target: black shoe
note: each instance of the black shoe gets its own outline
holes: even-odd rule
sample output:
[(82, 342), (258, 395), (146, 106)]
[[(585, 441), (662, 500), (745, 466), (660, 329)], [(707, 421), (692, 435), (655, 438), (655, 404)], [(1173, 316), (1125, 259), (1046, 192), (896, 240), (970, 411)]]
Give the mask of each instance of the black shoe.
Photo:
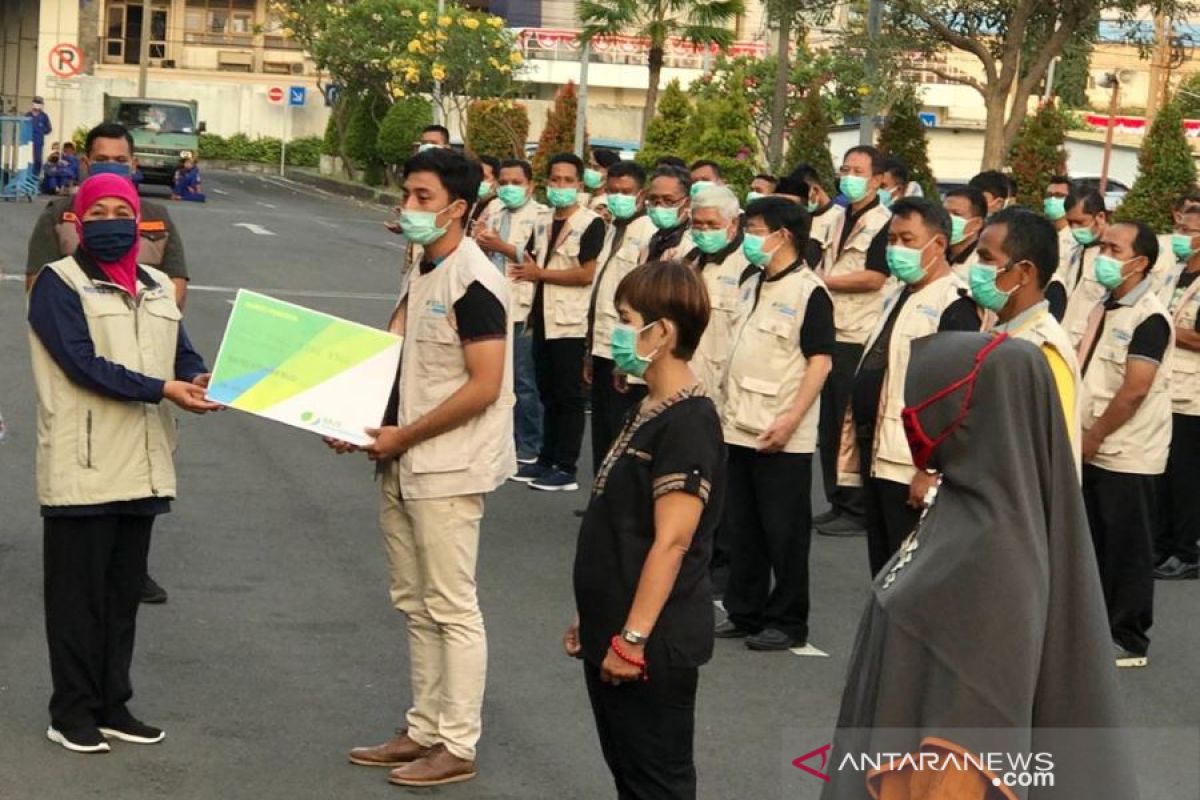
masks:
[(825, 525), (840, 517), (840, 512), (835, 508), (830, 508), (829, 510), (813, 518), (813, 525)]
[(839, 515), (829, 522), (821, 523), (815, 523), (817, 533), (822, 535), (836, 537), (848, 537), (865, 536), (866, 532), (862, 523), (849, 517)]
[(747, 648), (752, 650), (766, 652), (786, 651), (794, 647), (802, 647), (807, 643), (801, 640), (797, 640), (780, 630), (768, 628), (748, 638), (745, 643)]
[(70, 751), (78, 753), (94, 754), (110, 752), (110, 747), (99, 730), (94, 727), (88, 727), (66, 731), (60, 731), (52, 726), (47, 729), (46, 735), (48, 739)]
[(738, 626), (730, 620), (726, 619), (714, 627), (714, 634), (715, 638), (728, 639), (744, 638), (751, 635), (751, 632)]
[(165, 604), (168, 599), (167, 593), (152, 577), (147, 574), (144, 581), (141, 598), (141, 603), (146, 604)]
[(99, 726), (99, 732), (106, 738), (113, 738), (129, 743), (149, 745), (157, 744), (163, 741), (166, 733), (160, 729), (142, 722), (126, 712), (120, 719), (107, 721)]
[(1171, 556), (1154, 569), (1154, 578), (1161, 580), (1195, 580), (1200, 579), (1200, 564), (1185, 562), (1175, 556)]

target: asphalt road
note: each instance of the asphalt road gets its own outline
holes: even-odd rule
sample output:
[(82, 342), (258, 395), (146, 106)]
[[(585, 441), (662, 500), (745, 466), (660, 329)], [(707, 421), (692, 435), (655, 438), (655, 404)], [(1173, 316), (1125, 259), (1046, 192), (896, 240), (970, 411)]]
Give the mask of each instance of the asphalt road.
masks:
[[(40, 525), (33, 485), (33, 396), (20, 280), (0, 280), (0, 402), (11, 432), (0, 448), (0, 798), (365, 798), (398, 796), (382, 771), (348, 765), (346, 749), (383, 740), (401, 723), (408, 692), (403, 620), (390, 609), (376, 519), (376, 491), (366, 459), (334, 456), (308, 434), (234, 412), (184, 420), (178, 460), (182, 491), (173, 514), (159, 521), (151, 555), (152, 572), (172, 595), (167, 606), (143, 608), (134, 671), (134, 713), (168, 730), (161, 747), (116, 746), (110, 756), (71, 756), (44, 740), (49, 683), (41, 605)], [(511, 483), (489, 498), (478, 572), (492, 655), (477, 780), (424, 793), (430, 797), (523, 800), (613, 797), (595, 738), (579, 666), (562, 655), (558, 639), (572, 612), (570, 573), (582, 493), (546, 496)], [(381, 224), (387, 211), (256, 176), (207, 173), (208, 205), (173, 204), (170, 208), (184, 235), (193, 278), (185, 324), (200, 351), (214, 357), (235, 287), (253, 288), (365, 323), (381, 324), (390, 312), (400, 250)], [(789, 761), (827, 742), (868, 580), (864, 540), (814, 537), (812, 640), (829, 658), (750, 653), (737, 643), (719, 642), (714, 661), (702, 671), (696, 740), (703, 799), (802, 797)], [(1200, 725), (1196, 682), (1200, 652), (1196, 583), (1159, 585), (1151, 668), (1121, 674), (1130, 726), (1156, 729)], [(0, 271), (20, 276), (27, 236), (40, 205), (0, 203)], [(1191, 800), (1176, 787), (1147, 797)]]

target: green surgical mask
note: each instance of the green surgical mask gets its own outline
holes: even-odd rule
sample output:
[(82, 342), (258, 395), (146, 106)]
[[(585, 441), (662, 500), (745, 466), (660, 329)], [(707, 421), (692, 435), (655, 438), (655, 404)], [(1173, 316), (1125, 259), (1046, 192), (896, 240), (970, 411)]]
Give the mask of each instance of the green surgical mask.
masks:
[(579, 197), (578, 189), (573, 187), (551, 187), (547, 189), (547, 197), (549, 204), (555, 208), (568, 208), (578, 203)]
[(603, 179), (603, 175), (597, 170), (587, 167), (584, 171), (583, 180), (584, 186), (588, 189), (593, 191), (597, 189), (601, 186)]
[(856, 203), (862, 200), (867, 195), (868, 187), (868, 179), (860, 176), (846, 175), (841, 177), (839, 187), (841, 191), (852, 203)]
[(726, 230), (700, 230), (693, 228), (690, 232), (692, 240), (701, 252), (710, 255), (718, 252), (728, 244), (728, 236)]
[(1065, 203), (1065, 198), (1054, 196), (1048, 196), (1044, 198), (1043, 207), (1045, 216), (1052, 221), (1057, 221), (1062, 219), (1066, 216)]
[(811, 214), (813, 214), (820, 209), (820, 203), (811, 202), (806, 204), (806, 210)]
[(745, 233), (743, 238), (742, 251), (747, 260), (753, 265), (761, 268), (766, 266), (771, 259), (773, 253), (769, 254), (765, 252), (764, 247), (767, 236), (749, 233)]
[(987, 310), (998, 313), (1005, 307), (1016, 288), (1007, 292), (999, 290), (996, 282), (1000, 271), (996, 266), (978, 263), (970, 266), (968, 274), (968, 282), (972, 297), (979, 306)]
[(657, 349), (648, 356), (642, 356), (637, 350), (637, 340), (641, 333), (656, 324), (652, 322), (639, 329), (634, 329), (630, 324), (618, 323), (613, 329), (610, 341), (614, 364), (618, 372), (638, 378), (642, 378), (652, 362), (653, 357), (657, 354)]
[(926, 276), (926, 272), (922, 265), (923, 251), (935, 240), (931, 240), (926, 245), (920, 248), (911, 248), (899, 245), (889, 245), (886, 250), (886, 258), (889, 269), (894, 277), (907, 284), (911, 285), (919, 282)]
[(1089, 227), (1083, 228), (1072, 227), (1071, 232), (1073, 237), (1080, 245), (1089, 246), (1095, 243), (1099, 238), (1096, 232)]
[(747, 206), (757, 200), (765, 196), (767, 196), (762, 193), (751, 190), (746, 193), (745, 199)]
[(616, 219), (624, 220), (631, 218), (635, 215), (637, 208), (637, 199), (634, 195), (616, 194), (608, 194), (606, 197), (607, 206), (612, 216)]
[(966, 227), (969, 221), (965, 218), (957, 215), (950, 215), (952, 225), (952, 229), (950, 241), (950, 245), (959, 245), (966, 239)]
[(477, 194), (479, 199), (485, 199), (491, 195), (492, 191), (492, 183), (487, 181), (481, 181), (479, 185), (478, 192)]
[(1177, 259), (1181, 260), (1190, 258), (1196, 251), (1192, 244), (1194, 236), (1187, 234), (1181, 234), (1177, 233), (1172, 235), (1172, 250)]
[(885, 208), (890, 208), (893, 203), (893, 193), (888, 189), (882, 188), (878, 190), (879, 204)]
[(1123, 273), (1123, 268), (1126, 263), (1107, 255), (1098, 255), (1095, 260), (1093, 267), (1096, 280), (1103, 285), (1106, 289), (1113, 290), (1120, 286), (1124, 281), (1126, 277)]
[(716, 185), (714, 182), (701, 180), (693, 183), (692, 184), (689, 191), (690, 196), (694, 198), (703, 190)]
[(648, 215), (654, 225), (661, 230), (666, 230), (675, 228), (680, 224), (679, 217), (679, 208), (675, 207), (671, 207), (653, 206), (648, 209)]
[(526, 187), (514, 185), (504, 185), (497, 188), (497, 195), (506, 208), (514, 210), (523, 206), (528, 200), (528, 195)]
[(447, 231), (450, 225), (449, 220), (444, 228), (436, 225), (437, 216), (450, 207), (452, 203), (440, 211), (434, 212), (406, 209), (401, 212), (399, 223), (403, 233), (409, 241), (424, 246), (431, 244), (441, 238)]

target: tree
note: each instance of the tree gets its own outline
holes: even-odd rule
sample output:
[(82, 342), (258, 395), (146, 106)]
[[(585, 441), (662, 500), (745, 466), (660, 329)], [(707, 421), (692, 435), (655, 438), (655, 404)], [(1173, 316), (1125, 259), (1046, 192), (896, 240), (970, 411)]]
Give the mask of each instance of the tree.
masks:
[(1053, 94), (1057, 96), (1063, 108), (1083, 108), (1088, 107), (1087, 90), (1091, 57), (1098, 31), (1096, 25), (1080, 28), (1076, 35), (1070, 38), (1064, 47), (1063, 53), (1055, 69), (1054, 78)]
[(422, 129), (433, 122), (432, 107), (427, 99), (417, 96), (411, 96), (398, 99), (391, 105), (379, 126), (376, 145), (376, 151), (379, 158), (385, 165), (393, 168), (404, 163), (413, 153)]
[(733, 32), (729, 25), (745, 10), (745, 0), (580, 0), (577, 8), (582, 27), (579, 40), (586, 43), (598, 38), (623, 34), (632, 34), (648, 40), (648, 86), (644, 107), (642, 137), (644, 142), (657, 106), (658, 91), (667, 43), (674, 37), (698, 47), (715, 46), (724, 52), (733, 42)]
[(501, 159), (525, 157), (525, 145), (528, 138), (530, 123), (526, 105), (509, 100), (477, 100), (468, 107), (465, 143), (468, 150), (477, 155), (491, 155)]
[(664, 155), (684, 155), (680, 152), (684, 146), (692, 116), (692, 103), (677, 80), (672, 80), (667, 86), (658, 105), (657, 112), (644, 132), (642, 145), (637, 157), (639, 162), (647, 168), (652, 168), (657, 159)]
[(741, 91), (733, 91), (728, 94), (699, 101), (696, 105), (682, 155), (689, 159), (706, 158), (715, 161), (719, 166), (723, 179), (740, 196), (748, 189), (754, 175), (758, 171), (757, 142), (751, 129), (751, 117), (746, 99)]
[[(540, 138), (538, 147), (533, 159), (533, 167), (536, 179), (545, 180), (548, 175), (548, 161), (556, 154), (575, 151), (575, 123), (578, 98), (574, 82), (570, 81), (557, 92), (553, 106), (547, 112), (546, 123)], [(586, 130), (583, 151), (586, 159), (588, 153)]]
[(833, 161), (829, 147), (830, 120), (819, 87), (814, 84), (807, 87), (803, 94), (798, 115), (794, 120), (789, 131), (786, 167), (790, 169), (802, 164), (807, 164), (817, 171), (825, 188), (832, 193), (835, 185), (835, 175)]
[(1129, 40), (1144, 44), (1147, 28), (1136, 24), (1138, 13), (1174, 12), (1183, 0), (1155, 0), (1147, 5), (1135, 0), (1062, 0), (1052, 3), (1036, 0), (887, 0), (890, 16), (886, 38), (901, 47), (911, 47), (930, 55), (948, 48), (968, 54), (978, 61), (983, 73), (982, 79), (928, 63), (921, 67), (950, 82), (971, 86), (983, 98), (987, 118), (982, 165), (985, 170), (1001, 167), (1024, 120), (1029, 96), (1042, 83), (1051, 60), (1061, 55), (1067, 42), (1078, 29), (1089, 25), (1100, 13), (1123, 24)]
[[(789, 92), (792, 79), (792, 69), (790, 61), (793, 35), (803, 43), (809, 24), (824, 24), (832, 15), (834, 4), (820, 0), (764, 0), (767, 19), (776, 31), (776, 52), (769, 110), (770, 125), (766, 150), (768, 163), (777, 166), (782, 161)], [(806, 55), (805, 48), (800, 48), (801, 59)]]
[(1065, 136), (1067, 128), (1067, 119), (1052, 100), (1041, 105), (1035, 115), (1026, 119), (1014, 144), (1011, 156), (1012, 173), (1018, 184), (1018, 203), (1031, 208), (1041, 208), (1043, 196), (1052, 176), (1066, 174)]
[(1200, 119), (1200, 73), (1193, 73), (1184, 80), (1178, 88), (1175, 100), (1179, 107), (1184, 119)]
[(910, 179), (919, 183), (926, 197), (934, 198), (938, 196), (938, 190), (929, 162), (927, 141), (923, 124), (919, 116), (921, 102), (910, 84), (904, 88), (893, 102), (885, 122), (879, 132), (878, 147), (883, 154), (896, 157), (903, 161), (909, 169)]
[(1194, 189), (1197, 176), (1192, 150), (1185, 134), (1179, 102), (1171, 101), (1160, 110), (1139, 152), (1139, 172), (1135, 184), (1118, 209), (1116, 216), (1119, 221), (1143, 221), (1159, 233), (1171, 231), (1173, 206), (1180, 196)]
[(378, 176), (377, 183), (382, 179), (382, 163), (378, 151), (378, 143), (379, 125), (387, 110), (387, 104), (376, 95), (366, 95), (351, 99), (342, 147), (344, 157), (368, 176)]

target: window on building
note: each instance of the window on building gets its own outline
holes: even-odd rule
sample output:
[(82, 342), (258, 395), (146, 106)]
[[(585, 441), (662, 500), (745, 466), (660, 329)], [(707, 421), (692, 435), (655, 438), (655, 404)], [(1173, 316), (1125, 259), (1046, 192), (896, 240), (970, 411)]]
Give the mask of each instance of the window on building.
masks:
[(255, 25), (256, 0), (187, 0), (185, 11), (185, 42), (199, 44), (251, 44)]
[(103, 60), (107, 63), (137, 64), (140, 58), (147, 12), (149, 14), (149, 35), (148, 48), (149, 58), (152, 63), (158, 63), (166, 58), (169, 8), (169, 0), (107, 0), (104, 19)]

